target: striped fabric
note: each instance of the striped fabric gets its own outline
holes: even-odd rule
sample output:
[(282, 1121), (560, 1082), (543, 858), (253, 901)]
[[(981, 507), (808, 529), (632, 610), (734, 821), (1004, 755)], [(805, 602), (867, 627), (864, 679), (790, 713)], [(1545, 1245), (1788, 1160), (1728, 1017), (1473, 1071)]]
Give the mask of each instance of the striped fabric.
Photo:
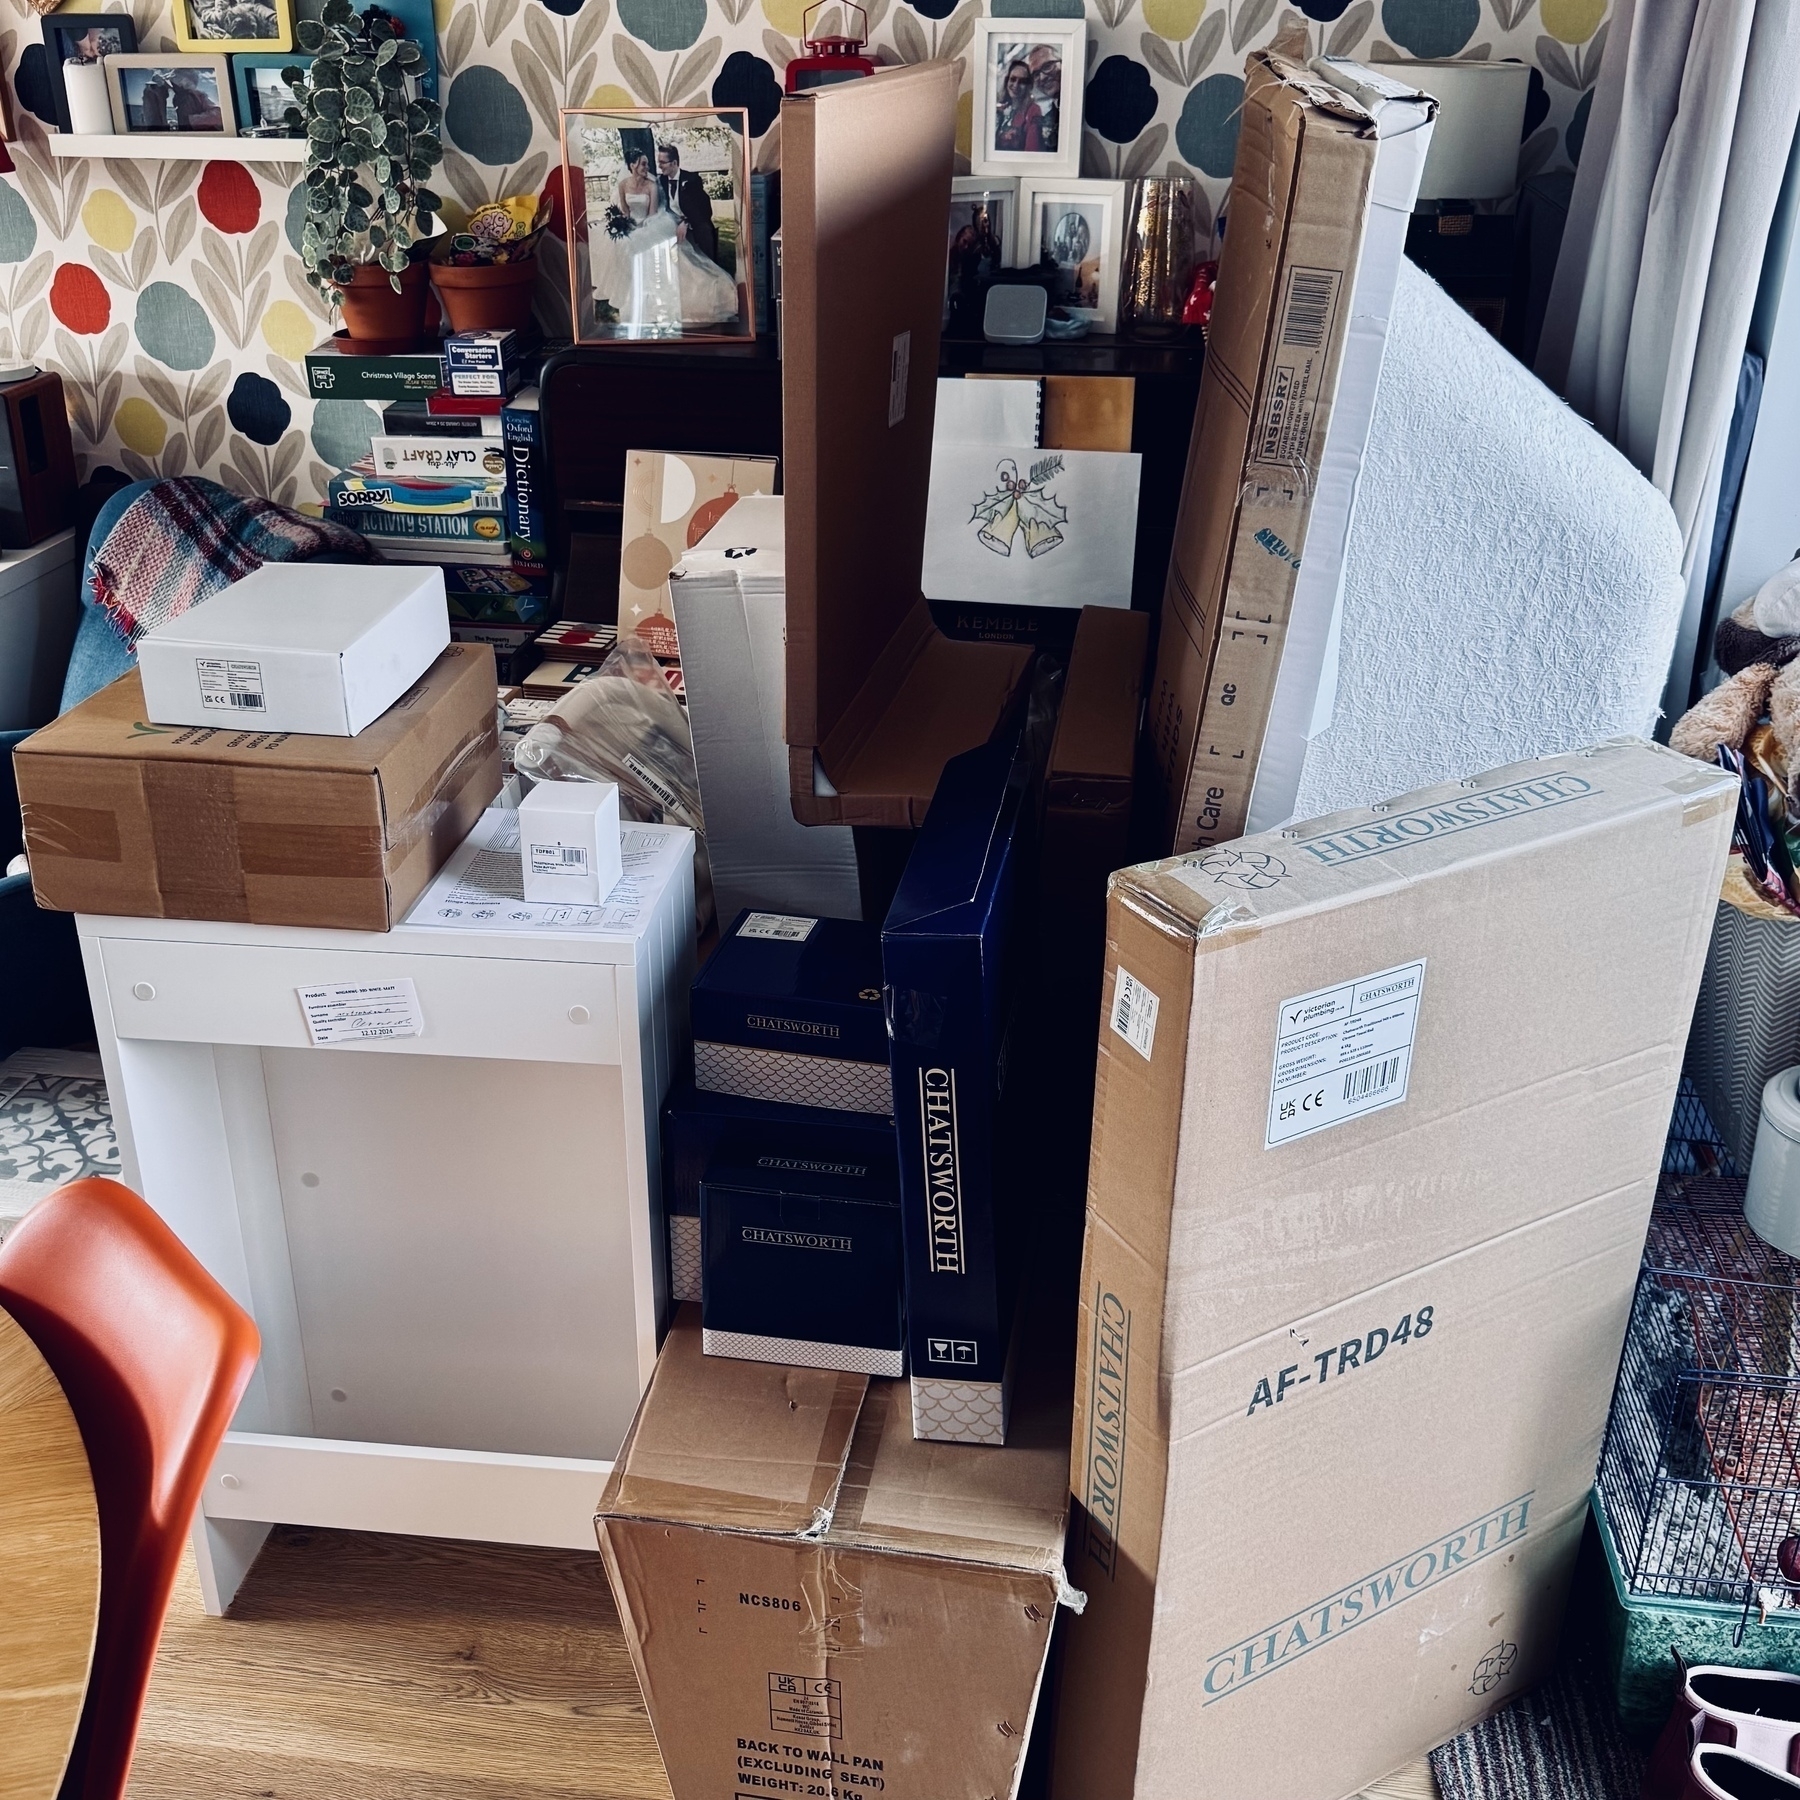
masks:
[(1432, 1753), (1430, 1763), (1442, 1800), (1638, 1800), (1644, 1760), (1622, 1734), (1601, 1664), (1590, 1653), (1567, 1653), (1548, 1682)]

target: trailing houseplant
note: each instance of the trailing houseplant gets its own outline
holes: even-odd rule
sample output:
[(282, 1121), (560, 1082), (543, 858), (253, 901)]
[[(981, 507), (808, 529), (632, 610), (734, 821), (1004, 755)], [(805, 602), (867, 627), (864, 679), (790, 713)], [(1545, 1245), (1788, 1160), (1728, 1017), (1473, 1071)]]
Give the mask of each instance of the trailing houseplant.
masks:
[(427, 292), (424, 256), (441, 199), (426, 183), (442, 159), (438, 103), (413, 97), (413, 78), (423, 65), (421, 48), (406, 38), (401, 24), (374, 4), (359, 13), (349, 0), (325, 0), (320, 19), (296, 21), (296, 43), (314, 56), (309, 68), (283, 71), (297, 101), (287, 123), (303, 128), (308, 139), (302, 255), (309, 283), (340, 305), (349, 337), (360, 345), (381, 342), (392, 348), (409, 347), (420, 335)]

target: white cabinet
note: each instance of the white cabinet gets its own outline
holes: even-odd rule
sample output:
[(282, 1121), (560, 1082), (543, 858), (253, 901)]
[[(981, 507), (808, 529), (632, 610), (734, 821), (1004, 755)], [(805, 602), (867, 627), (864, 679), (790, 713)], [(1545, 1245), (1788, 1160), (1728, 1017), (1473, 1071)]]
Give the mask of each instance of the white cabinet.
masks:
[[(690, 835), (670, 831), (669, 871), (622, 929), (405, 924), (384, 934), (84, 916), (78, 921), (126, 1176), (257, 1321), (264, 1341), (260, 1367), (210, 1475), (195, 1538), (207, 1608), (222, 1612), (272, 1522), (284, 1522), (592, 1548), (592, 1509), (654, 1362), (667, 1296), (657, 1120), (685, 1028), (694, 928)], [(314, 1048), (297, 989), (360, 980), (413, 982), (423, 1027), (416, 1037)]]

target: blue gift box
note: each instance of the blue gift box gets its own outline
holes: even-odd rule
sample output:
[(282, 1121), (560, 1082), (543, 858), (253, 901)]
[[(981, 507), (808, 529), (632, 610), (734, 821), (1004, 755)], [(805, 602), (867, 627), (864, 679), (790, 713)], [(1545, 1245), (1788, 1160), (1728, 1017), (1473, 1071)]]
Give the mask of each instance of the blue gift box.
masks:
[(786, 1104), (865, 1113), (890, 1113), (888, 1047), (881, 993), (882, 969), (879, 931), (873, 924), (746, 911), (738, 916), (693, 984), (691, 999), (696, 1085), (702, 1089)]
[(1015, 1225), (1016, 1176), (999, 1120), (1016, 904), (1026, 831), (1025, 772), (1016, 768), (1011, 736), (948, 761), (882, 930), (896, 1127), (899, 1139), (914, 1433), (916, 1437), (982, 1443), (1004, 1442), (1007, 1356), (1022, 1254)]
[(677, 1301), (701, 1300), (700, 1183), (715, 1153), (728, 1137), (754, 1131), (780, 1140), (787, 1154), (846, 1162), (893, 1161), (896, 1153), (894, 1122), (884, 1116), (778, 1104), (701, 1090), (685, 1076), (674, 1085), (663, 1116), (663, 1191), (669, 1238), (670, 1296)]
[(702, 1347), (705, 1354), (894, 1377), (905, 1372), (905, 1344), (898, 1177), (891, 1144), (839, 1149), (791, 1129), (759, 1127), (731, 1134), (718, 1146), (700, 1182), (703, 1271)]

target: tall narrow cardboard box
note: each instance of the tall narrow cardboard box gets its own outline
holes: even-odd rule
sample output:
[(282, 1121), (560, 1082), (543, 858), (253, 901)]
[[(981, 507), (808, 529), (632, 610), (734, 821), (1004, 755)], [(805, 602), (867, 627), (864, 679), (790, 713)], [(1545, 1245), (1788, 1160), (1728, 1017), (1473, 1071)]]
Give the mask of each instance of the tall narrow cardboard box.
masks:
[[(1210, 848), (1243, 832), (1258, 788), (1258, 817), (1278, 824), (1291, 806), (1319, 693), (1329, 676), (1341, 562), (1384, 348), (1387, 313), (1436, 103), (1358, 65), (1322, 61), (1334, 79), (1268, 51), (1250, 57), (1227, 234), (1165, 598), (1151, 708), (1151, 730), (1164, 791), (1166, 837), (1173, 849)], [(1281, 753), (1265, 778), (1258, 767), (1268, 731), (1278, 731)]]
[(1054, 1776), (1058, 1800), (1341, 1800), (1500, 1706), (1547, 1673), (1583, 1522), (1735, 807), (1736, 781), (1658, 746), (1623, 741), (1118, 874), (1112, 884), (1078, 1347), (1070, 1578), (1090, 1599), (1066, 1638)]

